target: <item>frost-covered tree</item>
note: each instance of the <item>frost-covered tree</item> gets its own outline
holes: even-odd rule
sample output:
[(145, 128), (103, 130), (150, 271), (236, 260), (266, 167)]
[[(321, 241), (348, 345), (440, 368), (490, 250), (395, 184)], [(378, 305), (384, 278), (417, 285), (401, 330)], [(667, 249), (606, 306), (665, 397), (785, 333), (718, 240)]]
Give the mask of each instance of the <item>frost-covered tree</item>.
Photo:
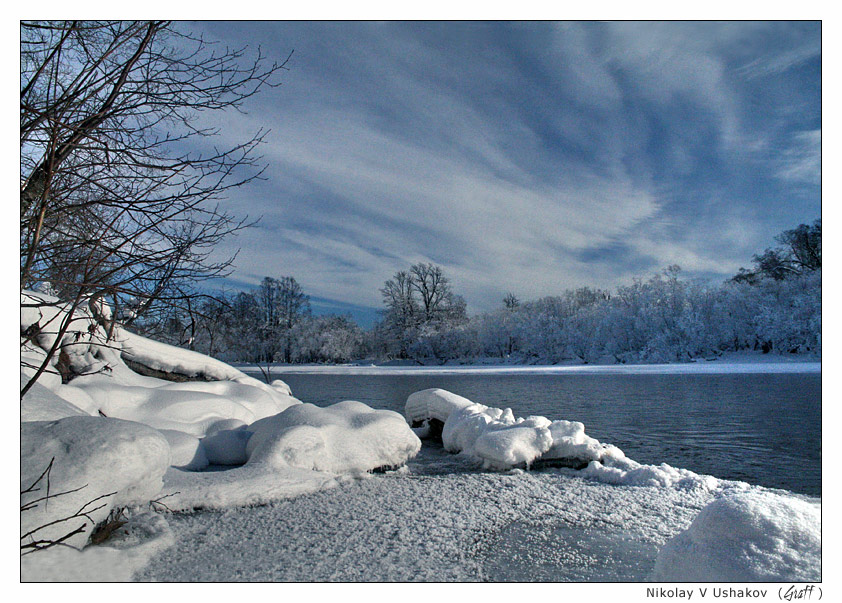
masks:
[[(380, 331), (387, 340), (386, 347), (391, 355), (402, 358), (432, 356), (439, 359), (437, 352), (442, 350), (441, 346), (432, 344), (433, 340), (448, 331), (464, 326), (468, 321), (465, 300), (452, 291), (449, 280), (440, 267), (429, 262), (412, 265), (408, 271), (400, 271), (384, 283), (381, 293), (385, 307)], [(421, 340), (428, 340), (427, 344), (418, 345)]]
[(279, 279), (268, 277), (264, 278), (256, 294), (259, 315), (260, 337), (263, 347), (263, 354), (266, 361), (281, 361), (287, 363), (292, 362), (294, 342), (294, 329), (302, 319), (310, 315), (309, 298), (294, 277), (286, 276)]
[(359, 357), (363, 334), (359, 326), (348, 316), (327, 315), (311, 317), (298, 323), (293, 330), (293, 338), (295, 343), (292, 355), (292, 362), (346, 363)]

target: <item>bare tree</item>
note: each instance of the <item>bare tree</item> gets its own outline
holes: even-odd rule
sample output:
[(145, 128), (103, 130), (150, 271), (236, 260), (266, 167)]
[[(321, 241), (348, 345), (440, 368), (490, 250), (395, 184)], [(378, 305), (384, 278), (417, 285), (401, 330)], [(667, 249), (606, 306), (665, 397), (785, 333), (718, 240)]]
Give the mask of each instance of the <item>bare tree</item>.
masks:
[[(261, 129), (231, 147), (219, 149), (211, 143), (218, 129), (202, 126), (199, 117), (205, 112), (240, 110), (244, 102), (262, 89), (279, 85), (275, 78), (287, 62), (269, 62), (259, 53), (249, 59), (246, 49), (220, 48), (165, 21), (123, 22), (72, 22), (21, 22), (21, 290), (40, 281), (49, 281), (68, 305), (68, 321), (78, 306), (88, 303), (95, 312), (104, 297), (117, 308), (130, 297), (137, 301), (132, 320), (151, 311), (155, 305), (175, 304), (196, 293), (192, 286), (200, 280), (225, 274), (233, 258), (213, 259), (210, 253), (223, 238), (247, 225), (246, 219), (233, 217), (218, 205), (228, 192), (261, 177), (264, 168), (255, 152), (267, 133)], [(67, 324), (58, 329), (63, 336)]]
[(449, 289), (449, 280), (445, 277), (441, 267), (430, 263), (421, 263), (413, 265), (410, 269), (411, 280), (410, 285), (419, 295), (426, 322), (431, 320), (446, 300)]
[(444, 274), (442, 268), (431, 263), (414, 264), (408, 271), (399, 271), (393, 278), (386, 281), (381, 292), (386, 309), (384, 313), (384, 332), (391, 341), (400, 357), (408, 357), (412, 346), (422, 334), (438, 333), (449, 328), (461, 325), (467, 322), (466, 305), (464, 299), (452, 292), (449, 280)]

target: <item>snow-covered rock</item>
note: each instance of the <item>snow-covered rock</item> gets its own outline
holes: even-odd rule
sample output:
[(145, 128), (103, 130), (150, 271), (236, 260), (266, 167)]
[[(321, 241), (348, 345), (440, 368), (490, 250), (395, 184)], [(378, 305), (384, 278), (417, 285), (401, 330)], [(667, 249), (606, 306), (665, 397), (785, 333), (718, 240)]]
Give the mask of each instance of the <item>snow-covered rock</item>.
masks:
[(392, 411), (373, 409), (357, 401), (344, 401), (325, 408), (309, 404), (296, 405), (275, 416), (260, 420), (246, 428), (253, 433), (247, 444), (248, 464), (263, 464), (278, 467), (294, 467), (336, 473), (360, 473), (380, 468), (401, 466), (417, 454), (421, 446), (420, 441), (399, 414)]
[(408, 421), (413, 425), (434, 419), (444, 423), (453, 411), (475, 404), (470, 400), (441, 388), (430, 388), (413, 393), (408, 397), (405, 407), (405, 414)]
[(552, 421), (544, 417), (516, 418), (511, 409), (488, 407), (442, 389), (433, 388), (413, 393), (407, 399), (405, 413), (409, 422), (420, 427), (418, 431), (423, 437), (430, 435), (434, 422), (442, 422), (441, 437), (445, 450), (475, 458), (486, 468), (501, 469), (530, 465), (536, 462), (583, 467), (592, 461), (600, 461), (609, 456), (623, 457), (622, 452), (612, 446), (607, 446), (586, 435), (582, 423), (562, 420)]
[(724, 582), (738, 581), (781, 582), (812, 582), (821, 580), (821, 509), (819, 505), (792, 497), (752, 490), (716, 499), (704, 508), (688, 528), (669, 541), (659, 552), (653, 574), (655, 581)]
[[(21, 504), (33, 507), (21, 512), (21, 535), (31, 534), (31, 540), (55, 540), (84, 525), (84, 531), (68, 539), (65, 543), (78, 547), (85, 544), (94, 525), (105, 519), (112, 508), (146, 503), (160, 492), (164, 473), (170, 464), (170, 447), (161, 432), (139, 423), (101, 417), (73, 416), (54, 421), (21, 422)], [(47, 479), (38, 480), (52, 461), (49, 473), (49, 501), (42, 500), (47, 494)], [(87, 514), (66, 521), (60, 521), (81, 511)], [(38, 489), (22, 493), (36, 483)], [(52, 522), (59, 522), (42, 528)]]

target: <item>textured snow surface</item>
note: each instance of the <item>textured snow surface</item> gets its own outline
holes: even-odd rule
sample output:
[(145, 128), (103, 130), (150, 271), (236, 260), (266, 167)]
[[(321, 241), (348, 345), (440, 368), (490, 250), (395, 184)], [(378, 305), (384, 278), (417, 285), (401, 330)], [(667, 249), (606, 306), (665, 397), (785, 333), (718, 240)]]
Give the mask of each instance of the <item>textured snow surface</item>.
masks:
[(821, 580), (821, 504), (767, 492), (749, 491), (719, 498), (706, 506), (687, 529), (676, 536), (663, 547), (658, 556), (654, 576), (659, 581), (748, 581), (773, 582), (787, 581), (810, 582)]
[[(170, 448), (165, 438), (158, 431), (139, 423), (99, 417), (76, 416), (53, 421), (21, 423), (21, 492), (35, 482), (54, 458), (49, 477), (50, 500), (37, 502), (35, 508), (21, 513), (21, 535), (39, 528), (32, 536), (32, 540), (56, 540), (83, 524), (86, 529), (65, 542), (80, 548), (86, 542), (94, 525), (105, 519), (113, 507), (146, 503), (160, 492), (164, 473), (170, 463)], [(36, 501), (47, 494), (47, 481), (42, 479), (39, 490), (21, 495), (21, 505)], [(67, 518), (83, 508), (89, 512), (87, 516), (46, 526), (46, 524)], [(84, 506), (90, 501), (108, 494), (94, 505)]]
[(654, 487), (621, 488), (576, 477), (570, 469), (535, 472), (480, 473), (464, 458), (446, 453), (439, 447), (426, 445), (406, 470), (345, 482), (333, 488), (258, 507), (172, 515), (169, 519), (175, 536), (175, 545), (154, 558), (135, 579), (165, 581), (580, 581), (649, 580), (659, 547), (687, 526), (713, 496), (707, 489), (683, 490)]

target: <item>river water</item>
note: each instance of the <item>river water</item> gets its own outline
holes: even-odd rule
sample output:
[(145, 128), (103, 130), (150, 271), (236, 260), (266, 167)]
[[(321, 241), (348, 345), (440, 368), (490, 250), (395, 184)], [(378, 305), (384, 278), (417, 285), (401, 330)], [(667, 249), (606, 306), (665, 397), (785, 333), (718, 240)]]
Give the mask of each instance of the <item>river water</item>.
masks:
[[(460, 456), (446, 453), (439, 444), (426, 442), (420, 453), (401, 471), (344, 480), (338, 486), (265, 505), (171, 514), (167, 519), (175, 544), (157, 556), (133, 579), (143, 581), (398, 581), (639, 582), (651, 580), (659, 551), (667, 541), (686, 528), (715, 495), (705, 488), (619, 487), (584, 478), (569, 469), (495, 472), (483, 471)], [(587, 434), (622, 448), (629, 457), (646, 464), (666, 463), (722, 478), (821, 496), (821, 382), (818, 364), (800, 370), (716, 370), (703, 374), (675, 374), (675, 368), (583, 371), (422, 371), (339, 368), (273, 368), (272, 378), (283, 378), (300, 400), (325, 406), (348, 398), (402, 413), (409, 393), (438, 386), (489, 406), (510, 407), (518, 416), (536, 415), (584, 422)], [(259, 378), (257, 369), (241, 367)]]
[(488, 406), (512, 408), (515, 416), (543, 415), (552, 420), (563, 419), (583, 422), (588, 435), (621, 448), (630, 458), (645, 464), (668, 464), (701, 473), (821, 497), (821, 375), (817, 373), (701, 374), (565, 373), (426, 372), (417, 375), (410, 371), (380, 374), (299, 373), (274, 369), (273, 376), (288, 383), (297, 399), (323, 406), (348, 399), (403, 413), (406, 397), (416, 391), (433, 387), (442, 388)]

